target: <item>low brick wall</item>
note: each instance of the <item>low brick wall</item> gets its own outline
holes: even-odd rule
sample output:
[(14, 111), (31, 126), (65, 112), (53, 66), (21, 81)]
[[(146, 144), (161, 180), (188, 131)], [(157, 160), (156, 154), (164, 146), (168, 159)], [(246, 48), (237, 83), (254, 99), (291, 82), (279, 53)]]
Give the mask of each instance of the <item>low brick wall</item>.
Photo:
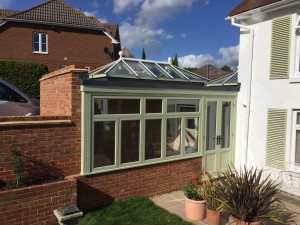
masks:
[(2, 191), (0, 193), (0, 224), (3, 225), (39, 225), (50, 224), (55, 222), (56, 218), (53, 213), (53, 210), (61, 206), (69, 204), (76, 204), (76, 180), (65, 180), (61, 181), (34, 186), (21, 188), (12, 190)]
[(105, 205), (115, 200), (127, 198), (135, 196), (152, 196), (170, 192), (176, 190), (180, 190), (186, 181), (199, 174), (202, 162), (202, 158), (191, 158), (193, 159), (188, 159), (146, 166), (99, 174), (81, 177), (77, 177), (77, 206), (84, 211)]
[(15, 178), (12, 172), (10, 150), (14, 147), (19, 147), (27, 166), (26, 165), (27, 174), (40, 176), (41, 174), (56, 170), (56, 172), (65, 175), (80, 174), (80, 169), (81, 151), (80, 147), (81, 143), (80, 128), (80, 124), (73, 123), (73, 117), (67, 116), (62, 117), (40, 116), (34, 117), (0, 117), (0, 182), (10, 183)]

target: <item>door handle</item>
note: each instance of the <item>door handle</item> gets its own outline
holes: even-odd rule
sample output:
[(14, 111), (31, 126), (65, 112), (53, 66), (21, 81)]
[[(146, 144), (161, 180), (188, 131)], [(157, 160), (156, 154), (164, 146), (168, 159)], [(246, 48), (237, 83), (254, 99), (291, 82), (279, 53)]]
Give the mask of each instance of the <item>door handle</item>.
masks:
[(220, 146), (221, 143), (222, 138), (223, 139), (220, 134), (218, 137), (218, 143)]

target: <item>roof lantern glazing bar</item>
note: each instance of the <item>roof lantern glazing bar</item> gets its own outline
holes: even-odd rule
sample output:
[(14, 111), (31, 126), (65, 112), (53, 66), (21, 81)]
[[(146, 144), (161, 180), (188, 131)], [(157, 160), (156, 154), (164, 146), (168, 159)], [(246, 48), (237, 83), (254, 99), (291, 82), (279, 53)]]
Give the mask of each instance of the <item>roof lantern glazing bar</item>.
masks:
[(170, 78), (174, 79), (174, 77), (169, 73), (167, 72), (169, 71), (167, 71), (163, 68), (157, 63), (154, 64), (157, 66), (167, 74)]
[(179, 71), (176, 67), (171, 64), (170, 66), (176, 70), (178, 72), (184, 77), (188, 80), (191, 80), (189, 78)]
[(139, 62), (150, 74), (156, 78), (159, 78), (149, 69), (148, 68), (148, 67), (144, 65), (140, 60)]
[(125, 61), (123, 57), (121, 61), (134, 73), (137, 77), (141, 77), (128, 65)]

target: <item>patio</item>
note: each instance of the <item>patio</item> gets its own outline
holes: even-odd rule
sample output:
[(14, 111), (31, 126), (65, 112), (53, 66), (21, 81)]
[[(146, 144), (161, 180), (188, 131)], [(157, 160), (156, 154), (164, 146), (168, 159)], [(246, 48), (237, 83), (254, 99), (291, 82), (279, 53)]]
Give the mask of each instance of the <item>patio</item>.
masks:
[[(191, 222), (196, 225), (207, 225), (206, 220), (200, 221), (192, 221), (188, 219), (185, 215), (184, 204), (184, 195), (182, 191), (175, 191), (177, 192), (168, 193), (163, 195), (152, 197), (151, 199), (154, 203), (163, 208), (174, 214), (175, 214), (186, 220)], [(285, 222), (286, 225), (295, 225), (300, 224), (300, 201), (284, 195), (284, 197), (282, 194), (282, 198), (287, 209), (292, 213), (294, 222), (290, 222), (290, 219), (287, 219)], [(223, 213), (221, 224), (222, 225), (229, 225), (228, 220), (228, 215), (229, 214)], [(266, 225), (274, 225), (278, 223), (271, 222), (267, 222)]]

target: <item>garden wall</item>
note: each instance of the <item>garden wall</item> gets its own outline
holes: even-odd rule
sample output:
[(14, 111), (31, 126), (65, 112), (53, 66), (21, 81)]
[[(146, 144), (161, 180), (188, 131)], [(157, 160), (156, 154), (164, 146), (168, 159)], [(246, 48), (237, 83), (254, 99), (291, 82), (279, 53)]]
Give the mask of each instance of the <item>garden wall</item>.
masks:
[(77, 177), (77, 199), (78, 207), (83, 211), (104, 205), (109, 203), (116, 199), (122, 199), (134, 196), (152, 196), (170, 192), (176, 190), (180, 190), (186, 181), (199, 174), (202, 162), (202, 158), (191, 158), (193, 159), (188, 159), (140, 167), (94, 175)]
[(57, 221), (52, 211), (65, 204), (76, 204), (76, 180), (64, 180), (62, 181), (34, 186), (21, 188), (12, 190), (2, 191), (0, 193), (0, 225), (39, 225), (50, 224)]

